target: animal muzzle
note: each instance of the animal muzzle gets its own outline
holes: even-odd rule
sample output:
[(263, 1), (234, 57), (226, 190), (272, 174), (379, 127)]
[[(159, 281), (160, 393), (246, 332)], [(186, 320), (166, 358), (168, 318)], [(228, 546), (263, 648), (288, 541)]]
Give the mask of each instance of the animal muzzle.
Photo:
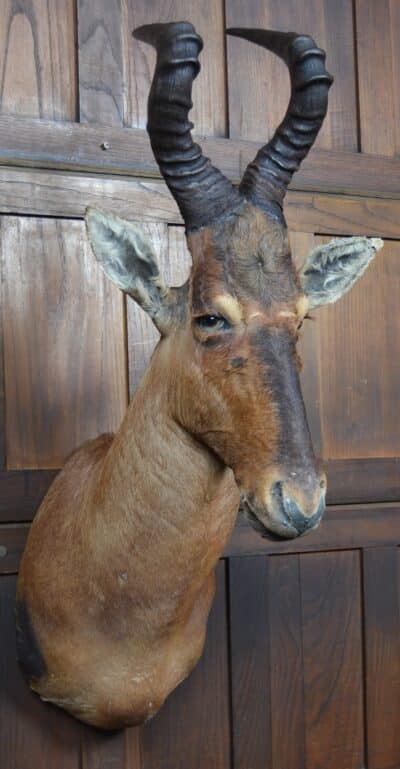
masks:
[(279, 480), (272, 483), (267, 492), (266, 499), (261, 501), (256, 494), (243, 495), (242, 507), (249, 522), (261, 533), (265, 536), (272, 534), (285, 538), (295, 538), (318, 527), (325, 509), (326, 478), (322, 476), (306, 484), (304, 488), (294, 487), (288, 482)]

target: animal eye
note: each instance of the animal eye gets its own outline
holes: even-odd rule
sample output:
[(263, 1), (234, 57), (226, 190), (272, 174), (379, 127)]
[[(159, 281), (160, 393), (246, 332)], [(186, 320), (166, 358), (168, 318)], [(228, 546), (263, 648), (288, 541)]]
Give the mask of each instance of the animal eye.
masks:
[(199, 316), (195, 318), (195, 322), (196, 326), (202, 329), (207, 330), (225, 330), (231, 328), (229, 323), (223, 316), (210, 314), (206, 315)]

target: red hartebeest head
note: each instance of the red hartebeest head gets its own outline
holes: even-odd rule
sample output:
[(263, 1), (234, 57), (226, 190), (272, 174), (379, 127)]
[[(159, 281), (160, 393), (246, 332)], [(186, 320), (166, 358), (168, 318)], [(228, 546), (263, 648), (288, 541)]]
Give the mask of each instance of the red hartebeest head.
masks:
[(228, 33), (256, 42), (280, 56), (289, 66), (292, 90), (288, 111), (272, 138), (247, 168), (238, 190), (215, 168), (192, 140), (189, 116), (192, 83), (199, 70), (198, 56), (203, 43), (190, 23), (153, 24), (135, 30), (135, 37), (156, 46), (157, 62), (149, 99), (148, 129), (155, 158), (184, 218), (193, 265), (188, 282), (181, 289), (164, 287), (151, 247), (134, 225), (91, 208), (87, 214), (88, 232), (95, 254), (108, 276), (148, 311), (163, 338), (151, 365), (158, 366), (168, 392), (168, 406), (172, 417), (192, 435), (209, 447), (234, 473), (248, 517), (259, 529), (292, 538), (317, 526), (325, 508), (326, 479), (314, 457), (299, 381), (299, 359), (295, 351), (299, 328), (310, 309), (339, 298), (363, 272), (382, 242), (359, 237), (336, 241), (313, 252), (299, 273), (292, 262), (282, 204), (287, 186), (315, 140), (327, 110), (328, 90), (333, 80), (325, 68), (325, 55), (309, 36), (248, 29), (230, 29)]
[(87, 211), (87, 228), (96, 256), (110, 278), (147, 310), (162, 335), (146, 374), (116, 435), (103, 435), (82, 445), (68, 460), (43, 501), (30, 530), (19, 573), (16, 611), (18, 658), (32, 688), (45, 700), (55, 703), (86, 722), (106, 729), (147, 721), (195, 665), (203, 648), (207, 619), (215, 589), (214, 568), (235, 524), (240, 494), (251, 522), (263, 531), (291, 538), (317, 526), (324, 510), (325, 480), (314, 457), (299, 385), (296, 345), (298, 330), (309, 309), (334, 300), (351, 287), (380, 246), (380, 241), (355, 238), (315, 249), (298, 273), (292, 263), (281, 205), (290, 178), (313, 143), (325, 115), (330, 77), (324, 69), (324, 55), (309, 37), (251, 30), (231, 30), (273, 50), (289, 64), (293, 92), (282, 124), (245, 173), (238, 191), (214, 168), (192, 141), (188, 119), (192, 81), (197, 73), (201, 41), (188, 22), (140, 28), (135, 35), (156, 45), (158, 56), (149, 102), (149, 134), (160, 169), (183, 214), (193, 263), (189, 281), (179, 289), (164, 286), (151, 247), (136, 226), (96, 210)]

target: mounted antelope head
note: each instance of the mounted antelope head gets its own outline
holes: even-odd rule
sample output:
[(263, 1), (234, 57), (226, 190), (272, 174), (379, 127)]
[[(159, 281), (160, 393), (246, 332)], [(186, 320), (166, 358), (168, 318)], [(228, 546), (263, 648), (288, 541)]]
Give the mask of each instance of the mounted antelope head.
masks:
[(91, 208), (85, 218), (94, 253), (108, 276), (147, 311), (162, 335), (147, 372), (117, 434), (88, 442), (69, 459), (46, 497), (31, 528), (18, 583), (17, 619), (19, 658), (34, 690), (88, 723), (107, 728), (142, 722), (155, 713), (171, 690), (190, 672), (200, 655), (213, 594), (215, 565), (234, 525), (240, 498), (251, 521), (264, 533), (293, 538), (318, 526), (324, 509), (326, 480), (314, 457), (299, 382), (296, 343), (299, 329), (309, 310), (340, 298), (365, 270), (382, 241), (357, 238), (336, 241), (313, 252), (299, 273), (292, 263), (282, 205), (290, 179), (313, 144), (325, 115), (331, 78), (324, 67), (325, 55), (308, 36), (234, 28), (230, 33), (253, 41), (278, 54), (289, 66), (293, 91), (285, 118), (272, 138), (248, 167), (238, 190), (217, 170), (192, 141), (189, 118), (192, 82), (199, 70), (198, 56), (203, 43), (190, 23), (142, 26), (134, 36), (157, 47), (157, 63), (149, 98), (148, 131), (159, 168), (182, 213), (193, 263), (188, 283), (178, 289), (165, 287), (151, 246), (135, 225)]

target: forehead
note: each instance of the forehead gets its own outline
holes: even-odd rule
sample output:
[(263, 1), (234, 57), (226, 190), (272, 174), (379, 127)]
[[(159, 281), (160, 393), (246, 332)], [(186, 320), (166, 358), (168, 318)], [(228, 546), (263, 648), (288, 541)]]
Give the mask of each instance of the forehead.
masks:
[(282, 305), (295, 303), (300, 294), (296, 270), (292, 262), (286, 228), (279, 223), (268, 219), (263, 213), (247, 203), (242, 213), (211, 228), (205, 228), (189, 235), (188, 242), (192, 254), (193, 264), (191, 276), (193, 311), (200, 311), (216, 298), (227, 294), (234, 297), (241, 304), (254, 303), (268, 309), (275, 305)]

